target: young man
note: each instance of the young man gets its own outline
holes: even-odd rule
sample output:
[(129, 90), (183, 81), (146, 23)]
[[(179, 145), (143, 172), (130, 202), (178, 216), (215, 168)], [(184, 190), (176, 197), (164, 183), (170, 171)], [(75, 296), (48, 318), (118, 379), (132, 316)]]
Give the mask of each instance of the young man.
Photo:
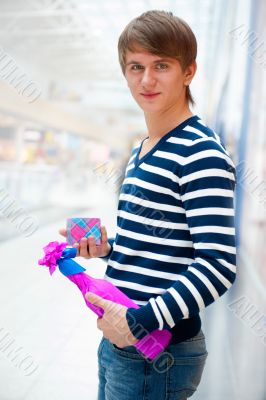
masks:
[[(106, 228), (102, 227), (102, 245), (96, 248), (93, 238), (83, 239), (79, 248), (79, 254), (87, 258), (103, 256), (108, 262), (105, 278), (113, 283), (139, 305), (139, 309), (128, 309), (92, 295), (86, 295), (90, 301), (105, 309), (105, 318), (98, 319), (98, 327), (104, 334), (98, 350), (99, 364), (99, 400), (159, 400), (168, 399), (183, 400), (193, 395), (200, 381), (207, 356), (207, 352), (199, 312), (224, 294), (235, 281), (236, 259), (234, 216), (235, 167), (218, 136), (190, 111), (190, 104), (194, 103), (189, 87), (196, 71), (196, 61), (197, 45), (195, 37), (189, 26), (171, 13), (160, 11), (148, 11), (129, 23), (119, 38), (118, 48), (121, 67), (132, 95), (144, 113), (148, 136), (132, 150), (119, 196), (116, 237), (107, 241)], [(174, 362), (163, 372), (145, 359), (132, 344), (155, 329), (169, 329), (172, 333), (172, 339), (166, 350)]]

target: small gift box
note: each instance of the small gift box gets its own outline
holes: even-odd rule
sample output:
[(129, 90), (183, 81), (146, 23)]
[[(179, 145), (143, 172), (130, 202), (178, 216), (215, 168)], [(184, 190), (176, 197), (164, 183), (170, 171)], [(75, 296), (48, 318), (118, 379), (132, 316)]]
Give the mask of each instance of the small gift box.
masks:
[(100, 218), (67, 218), (67, 241), (70, 246), (77, 242), (78, 244), (82, 237), (88, 237), (93, 235), (95, 239), (96, 245), (101, 245), (101, 233), (100, 229), (101, 225), (101, 221)]

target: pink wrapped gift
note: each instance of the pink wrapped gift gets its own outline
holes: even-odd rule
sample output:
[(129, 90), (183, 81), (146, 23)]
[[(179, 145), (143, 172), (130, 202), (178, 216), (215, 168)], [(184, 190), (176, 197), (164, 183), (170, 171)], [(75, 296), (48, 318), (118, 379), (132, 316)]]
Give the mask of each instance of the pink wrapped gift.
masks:
[(82, 237), (88, 237), (92, 235), (96, 238), (95, 239), (96, 245), (100, 245), (101, 241), (101, 233), (100, 229), (101, 225), (101, 221), (100, 218), (90, 217), (92, 218), (75, 217), (77, 218), (67, 218), (67, 240), (68, 244), (72, 246), (76, 241), (78, 244)]
[[(88, 292), (94, 293), (103, 298), (125, 306), (128, 308), (139, 308), (139, 306), (109, 281), (102, 279), (96, 279), (83, 272), (86, 270), (72, 259), (77, 255), (77, 249), (72, 247), (67, 247), (67, 243), (51, 242), (46, 246), (44, 248), (45, 256), (37, 263), (49, 267), (50, 273), (52, 275), (56, 268), (58, 266), (61, 273), (64, 275), (78, 287), (82, 294), (87, 306), (100, 317), (102, 317), (104, 313), (103, 309), (93, 304), (86, 299), (85, 294)], [(145, 336), (133, 345), (141, 352), (141, 353), (152, 360), (159, 356), (168, 345), (172, 336), (171, 332), (167, 330), (159, 330), (157, 329)]]

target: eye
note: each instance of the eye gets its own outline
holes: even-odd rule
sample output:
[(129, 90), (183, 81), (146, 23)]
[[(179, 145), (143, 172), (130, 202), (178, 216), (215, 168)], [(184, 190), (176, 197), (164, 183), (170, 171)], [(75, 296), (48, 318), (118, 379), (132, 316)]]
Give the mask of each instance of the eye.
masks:
[(138, 70), (144, 68), (139, 64), (136, 64), (132, 65), (133, 66), (129, 69), (134, 70)]
[(167, 65), (163, 63), (160, 63), (155, 66), (159, 69), (166, 69), (169, 67)]

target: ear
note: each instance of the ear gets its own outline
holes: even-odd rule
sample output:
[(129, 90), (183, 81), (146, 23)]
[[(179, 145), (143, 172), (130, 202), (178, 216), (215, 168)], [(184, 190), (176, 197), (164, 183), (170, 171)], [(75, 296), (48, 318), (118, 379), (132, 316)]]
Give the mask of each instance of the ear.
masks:
[(197, 69), (197, 64), (195, 59), (191, 64), (191, 65), (186, 68), (184, 75), (184, 85), (187, 86), (190, 84), (195, 74)]

